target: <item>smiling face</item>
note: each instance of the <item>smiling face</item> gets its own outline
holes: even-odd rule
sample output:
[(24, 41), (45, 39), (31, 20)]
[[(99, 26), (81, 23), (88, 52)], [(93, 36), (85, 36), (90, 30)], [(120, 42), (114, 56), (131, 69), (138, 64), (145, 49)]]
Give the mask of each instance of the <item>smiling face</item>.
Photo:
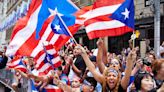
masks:
[(151, 90), (152, 88), (153, 90), (154, 85), (153, 80), (151, 76), (145, 76), (141, 81), (141, 90), (146, 91), (146, 92)]

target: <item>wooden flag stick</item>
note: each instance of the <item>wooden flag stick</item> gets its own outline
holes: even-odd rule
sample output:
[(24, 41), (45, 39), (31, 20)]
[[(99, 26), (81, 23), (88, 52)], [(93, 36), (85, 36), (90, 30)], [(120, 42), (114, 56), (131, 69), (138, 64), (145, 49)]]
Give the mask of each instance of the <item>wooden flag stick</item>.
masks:
[[(133, 48), (135, 48), (135, 39), (133, 39)], [(133, 37), (135, 34), (133, 30), (133, 32)]]

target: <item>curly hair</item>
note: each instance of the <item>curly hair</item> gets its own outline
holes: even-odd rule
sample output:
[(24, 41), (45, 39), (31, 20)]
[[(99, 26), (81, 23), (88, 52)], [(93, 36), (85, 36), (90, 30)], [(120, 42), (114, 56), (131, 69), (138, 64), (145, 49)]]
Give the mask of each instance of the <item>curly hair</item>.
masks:
[[(112, 92), (118, 92), (119, 84), (120, 86), (121, 77), (121, 73), (118, 69), (117, 71), (114, 67), (109, 67), (105, 69), (103, 73), (103, 77), (104, 75), (106, 77), (108, 74), (110, 69), (112, 69), (116, 70), (116, 71), (118, 74), (118, 79), (117, 77), (118, 80), (116, 85), (114, 89), (112, 89)], [(107, 88), (106, 90), (107, 86), (107, 82), (106, 79), (105, 79), (102, 84), (102, 88), (103, 92), (107, 92)]]
[(159, 71), (162, 67), (163, 62), (164, 64), (164, 59), (157, 59), (154, 63), (153, 61), (152, 67), (152, 71), (155, 77), (157, 75), (157, 71)]

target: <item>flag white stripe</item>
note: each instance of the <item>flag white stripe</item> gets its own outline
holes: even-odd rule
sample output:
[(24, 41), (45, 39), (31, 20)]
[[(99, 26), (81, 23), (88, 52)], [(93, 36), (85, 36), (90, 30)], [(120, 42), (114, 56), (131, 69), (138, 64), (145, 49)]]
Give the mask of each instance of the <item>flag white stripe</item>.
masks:
[(21, 65), (19, 65), (14, 68), (21, 68), (26, 69), (25, 66)]
[(12, 61), (11, 65), (12, 64), (14, 66), (19, 64), (20, 60), (19, 58), (18, 60)]
[(41, 72), (45, 72), (51, 65), (48, 63), (47, 63), (43, 65), (42, 68), (41, 68), (37, 71)]
[(47, 50), (47, 53), (52, 55), (56, 53), (56, 50), (52, 48), (49, 50)]
[[(107, 6), (106, 6), (94, 9), (85, 13), (86, 14), (84, 14), (79, 17), (86, 18), (86, 20), (96, 17), (104, 15), (111, 14), (115, 11), (117, 10), (117, 8), (122, 4), (115, 4), (117, 5)], [(92, 15), (92, 16), (91, 17), (91, 15)]]
[(85, 27), (86, 29), (87, 34), (88, 33), (94, 31), (94, 30), (98, 30), (111, 29), (125, 26), (125, 24), (121, 22), (116, 20), (113, 20), (111, 21), (97, 22), (91, 24)]
[(60, 35), (56, 34), (54, 34), (49, 43), (52, 44), (54, 44), (58, 39)]

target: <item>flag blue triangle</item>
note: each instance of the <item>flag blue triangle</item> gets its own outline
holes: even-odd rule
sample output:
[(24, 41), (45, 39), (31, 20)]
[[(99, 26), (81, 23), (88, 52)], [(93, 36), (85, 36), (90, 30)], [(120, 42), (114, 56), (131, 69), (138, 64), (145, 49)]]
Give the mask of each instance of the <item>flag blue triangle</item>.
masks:
[(51, 25), (51, 27), (54, 33), (59, 34), (63, 34), (67, 36), (71, 36), (70, 35), (68, 31), (70, 30), (67, 30), (66, 26), (59, 17), (59, 15), (57, 14), (54, 19)]
[(110, 17), (111, 18), (117, 20), (118, 20), (123, 23), (127, 26), (133, 29), (134, 29), (134, 1), (132, 0), (125, 0), (121, 5)]
[[(50, 14), (49, 8), (53, 10), (55, 10), (55, 8), (57, 8), (59, 13), (64, 14), (62, 15), (67, 15), (71, 14), (70, 15), (76, 12), (78, 9), (75, 5), (74, 6), (70, 0), (42, 0), (42, 3), (41, 8), (38, 15), (38, 20), (36, 30), (36, 38), (39, 39), (39, 33), (43, 25), (45, 20), (48, 18), (51, 13)], [(73, 25), (73, 22), (68, 21), (68, 20), (63, 18), (63, 20), (66, 24), (68, 26)]]

